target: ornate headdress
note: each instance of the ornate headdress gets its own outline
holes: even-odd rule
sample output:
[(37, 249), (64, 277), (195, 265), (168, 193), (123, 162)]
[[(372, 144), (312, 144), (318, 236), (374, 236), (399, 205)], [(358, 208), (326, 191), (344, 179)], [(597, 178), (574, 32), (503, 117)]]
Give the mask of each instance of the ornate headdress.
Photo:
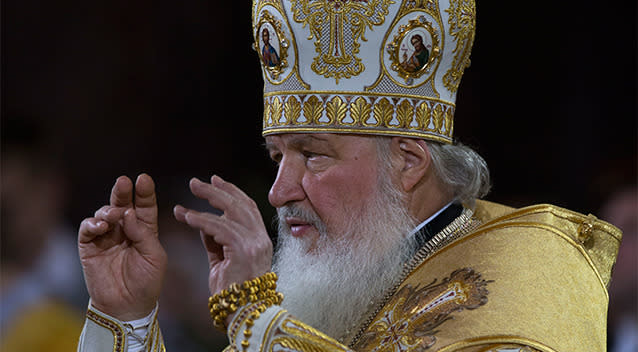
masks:
[(417, 137), (451, 144), (456, 94), (464, 69), (468, 66), (475, 28), (475, 0), (254, 0), (252, 9), (254, 44), (261, 60), (264, 84), (263, 136), (275, 133), (311, 132), (349, 133)]

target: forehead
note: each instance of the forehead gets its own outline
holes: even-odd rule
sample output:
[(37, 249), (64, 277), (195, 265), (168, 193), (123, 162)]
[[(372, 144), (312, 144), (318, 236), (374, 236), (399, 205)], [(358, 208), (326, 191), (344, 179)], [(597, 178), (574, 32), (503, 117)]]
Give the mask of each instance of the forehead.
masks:
[(358, 149), (365, 146), (373, 146), (373, 138), (368, 136), (344, 134), (324, 133), (289, 133), (285, 134), (269, 135), (265, 137), (266, 147), (270, 149), (273, 148), (282, 148), (309, 145), (328, 145), (334, 147), (352, 147)]

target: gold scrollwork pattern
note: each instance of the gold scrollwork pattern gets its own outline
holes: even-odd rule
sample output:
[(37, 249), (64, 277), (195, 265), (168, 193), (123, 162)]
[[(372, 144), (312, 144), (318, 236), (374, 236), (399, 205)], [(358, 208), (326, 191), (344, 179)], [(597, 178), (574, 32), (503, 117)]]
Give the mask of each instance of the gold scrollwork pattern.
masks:
[(431, 283), (422, 287), (407, 285), (403, 286), (388, 303), (385, 310), (376, 318), (355, 346), (355, 350), (379, 352), (420, 351), (427, 350), (435, 344), (437, 340), (436, 336), (439, 326), (451, 318), (453, 313), (469, 309), (476, 309), (486, 304), (488, 292), (486, 285), (492, 281), (484, 280), (481, 274), (470, 268), (462, 268), (453, 272), (439, 283), (435, 280)]
[(365, 68), (360, 59), (357, 55), (360, 49), (360, 40), (366, 41), (365, 34), (366, 29), (383, 24), (388, 13), (388, 7), (393, 1), (389, 0), (347, 1), (341, 0), (337, 1), (323, 0), (314, 1), (308, 0), (291, 0), (294, 21), (308, 27), (310, 33), (308, 40), (314, 39), (315, 50), (318, 54), (312, 62), (311, 67), (314, 72), (327, 78), (333, 77), (337, 84), (340, 79), (359, 75)]
[(358, 95), (338, 94), (326, 95), (320, 94), (267, 95), (264, 99), (264, 135), (278, 132), (282, 133), (295, 131), (304, 132), (308, 131), (366, 133), (385, 135), (403, 135), (413, 137), (425, 137), (447, 143), (452, 141), (454, 106), (446, 102), (434, 100), (425, 100), (414, 97), (362, 96)]
[(413, 10), (421, 10), (426, 12), (433, 16), (433, 17), (437, 18), (439, 17), (438, 0), (406, 0), (399, 15), (399, 17)]
[(349, 351), (349, 349), (330, 337), (315, 329), (297, 320), (291, 318), (287, 318), (282, 322), (274, 333), (272, 341), (267, 351), (281, 350), (281, 348), (290, 351), (307, 351), (312, 352), (335, 351)]
[(290, 124), (292, 123), (297, 124), (298, 120), (301, 115), (301, 105), (296, 97), (290, 96), (287, 100), (284, 106), (284, 113), (286, 120), (286, 124)]
[(453, 52), (454, 56), (451, 67), (443, 77), (443, 82), (446, 88), (453, 92), (457, 91), (464, 71), (470, 64), (470, 55), (475, 35), (476, 8), (474, 0), (450, 0), (450, 8), (444, 11), (449, 12), (449, 17), (448, 22), (450, 26), (450, 33), (456, 40), (456, 46)]

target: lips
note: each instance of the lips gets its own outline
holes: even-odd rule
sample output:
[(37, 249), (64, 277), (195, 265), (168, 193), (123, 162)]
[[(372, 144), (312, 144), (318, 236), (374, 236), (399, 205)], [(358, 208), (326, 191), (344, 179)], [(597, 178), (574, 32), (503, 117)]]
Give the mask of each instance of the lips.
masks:
[(286, 223), (289, 227), (293, 237), (302, 237), (306, 235), (310, 231), (315, 227), (312, 224), (297, 218), (286, 218)]

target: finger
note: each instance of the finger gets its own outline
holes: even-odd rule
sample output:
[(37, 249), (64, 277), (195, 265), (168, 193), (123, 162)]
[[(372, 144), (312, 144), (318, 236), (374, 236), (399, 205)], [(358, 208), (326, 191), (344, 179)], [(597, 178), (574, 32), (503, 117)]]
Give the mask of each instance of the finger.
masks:
[(247, 212), (247, 207), (242, 203), (242, 199), (233, 196), (224, 190), (207, 183), (201, 181), (193, 177), (189, 185), (192, 192), (196, 197), (208, 200), (209, 204), (218, 209), (222, 210), (226, 216), (236, 220), (248, 217), (253, 218)]
[(133, 242), (133, 245), (140, 254), (144, 256), (148, 256), (149, 258), (165, 256), (165, 253), (160, 243), (156, 232), (152, 231), (146, 224), (139, 220), (139, 215), (136, 214), (136, 209), (130, 207), (124, 214), (124, 232), (129, 239)]
[(217, 216), (209, 213), (203, 213), (192, 210), (188, 210), (185, 216), (186, 223), (190, 226), (198, 229), (207, 236), (212, 236), (217, 243), (223, 246), (230, 246), (236, 242), (235, 228), (234, 230), (228, 221), (224, 220)]
[(97, 237), (102, 235), (107, 232), (109, 225), (104, 221), (94, 218), (86, 218), (81, 222), (80, 227), (78, 233), (78, 241), (81, 243), (85, 243), (90, 242)]
[(124, 212), (128, 208), (119, 207), (115, 207), (107, 205), (102, 207), (95, 212), (94, 217), (100, 220), (106, 221), (110, 224), (114, 224), (118, 221), (122, 219)]
[(156, 228), (158, 219), (157, 203), (155, 189), (155, 185), (153, 180), (148, 174), (140, 174), (136, 180), (135, 189), (135, 212), (139, 220)]
[(136, 213), (136, 209), (130, 208), (125, 211), (124, 216), (123, 228), (126, 235), (131, 241), (136, 242), (142, 242), (150, 238), (155, 238), (155, 233), (151, 229), (142, 222), (138, 220), (138, 216)]
[(253, 200), (240, 189), (240, 188), (229, 182), (224, 181), (221, 177), (217, 175), (213, 175), (211, 178), (211, 183), (214, 187), (222, 190), (231, 196), (238, 199), (243, 202), (248, 202)]
[(173, 212), (175, 217), (177, 221), (181, 222), (186, 223), (186, 221), (185, 216), (188, 210), (182, 206), (181, 205), (177, 205), (173, 208)]
[[(231, 209), (237, 211), (237, 215), (243, 217), (249, 217), (253, 220), (261, 221), (261, 214), (254, 200), (250, 197), (238, 187), (232, 183), (224, 181), (220, 176), (215, 175), (211, 177), (211, 183), (216, 189), (224, 191), (227, 195), (236, 200), (237, 203), (241, 204), (241, 208)], [(238, 211), (243, 209), (243, 212)]]
[(223, 250), (223, 246), (216, 242), (215, 242), (214, 238), (205, 234), (200, 232), (201, 241), (207, 253), (209, 264), (213, 265), (223, 260), (224, 259)]
[(132, 207), (132, 196), (133, 185), (131, 181), (128, 177), (124, 176), (117, 177), (117, 179), (112, 189), (110, 199), (110, 205), (117, 207)]

